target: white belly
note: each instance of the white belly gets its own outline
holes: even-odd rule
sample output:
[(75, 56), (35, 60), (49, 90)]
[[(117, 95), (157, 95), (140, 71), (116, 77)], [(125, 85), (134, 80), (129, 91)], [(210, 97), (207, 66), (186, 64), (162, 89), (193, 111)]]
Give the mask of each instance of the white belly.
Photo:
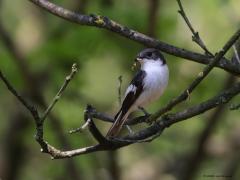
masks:
[(147, 74), (144, 80), (144, 90), (143, 92), (136, 101), (135, 106), (132, 110), (136, 110), (139, 106), (142, 107), (143, 107), (158, 99), (163, 93), (168, 83), (168, 79), (169, 75), (168, 68), (169, 67), (165, 66), (161, 68), (160, 69), (155, 67), (151, 67), (151, 69), (147, 69)]

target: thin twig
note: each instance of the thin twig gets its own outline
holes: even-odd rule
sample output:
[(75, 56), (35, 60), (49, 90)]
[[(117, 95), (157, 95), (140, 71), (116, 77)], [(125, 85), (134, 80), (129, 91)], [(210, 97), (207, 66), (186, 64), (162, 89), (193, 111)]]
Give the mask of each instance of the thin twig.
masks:
[(121, 74), (118, 78), (119, 83), (118, 86), (118, 101), (119, 105), (121, 105), (122, 99), (122, 94), (121, 96), (122, 91), (121, 93), (122, 85), (122, 78)]
[(51, 111), (55, 104), (57, 103), (61, 96), (64, 91), (68, 85), (69, 83), (72, 79), (76, 73), (77, 71), (77, 66), (75, 63), (72, 65), (72, 69), (70, 74), (66, 77), (64, 82), (63, 84), (56, 95), (53, 100), (50, 104), (46, 110), (43, 114), (41, 118), (41, 121), (44, 121), (48, 115)]
[(179, 6), (180, 10), (178, 11), (179, 13), (182, 17), (186, 23), (193, 35), (192, 36), (192, 40), (198, 44), (205, 52), (205, 53), (211, 57), (215, 56), (208, 50), (200, 36), (198, 32), (195, 31), (186, 14), (182, 5), (181, 0), (177, 0), (177, 2)]
[[(106, 113), (97, 112), (96, 109), (93, 108), (89, 113), (90, 113), (93, 118), (107, 122), (112, 123), (114, 122), (114, 118), (109, 115), (105, 114)], [(126, 121), (124, 125), (133, 125), (141, 123), (145, 123), (145, 120), (150, 116), (140, 116), (138, 117), (137, 117), (130, 119), (127, 121)]]
[(89, 125), (91, 121), (91, 119), (88, 119), (82, 126), (76, 129), (73, 129), (69, 131), (70, 134), (77, 133), (77, 132), (81, 132), (86, 129)]

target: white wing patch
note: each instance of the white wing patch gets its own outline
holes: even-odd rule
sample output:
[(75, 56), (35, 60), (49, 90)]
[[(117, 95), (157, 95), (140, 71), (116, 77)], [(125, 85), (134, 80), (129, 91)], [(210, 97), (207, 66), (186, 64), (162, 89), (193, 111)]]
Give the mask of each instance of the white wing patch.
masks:
[(129, 85), (125, 93), (125, 98), (129, 92), (134, 92), (132, 93), (136, 94), (137, 87), (135, 85), (131, 84), (132, 85)]

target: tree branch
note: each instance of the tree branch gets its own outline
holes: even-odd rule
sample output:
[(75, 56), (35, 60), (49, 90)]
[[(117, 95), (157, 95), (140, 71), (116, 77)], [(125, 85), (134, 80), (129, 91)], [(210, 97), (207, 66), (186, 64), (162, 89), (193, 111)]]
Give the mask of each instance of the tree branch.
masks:
[(235, 96), (240, 93), (240, 83), (238, 83), (233, 86), (227, 90), (224, 91), (218, 95), (206, 101), (192, 107), (190, 107), (182, 111), (178, 112), (174, 114), (167, 114), (161, 117), (161, 119), (150, 127), (140, 131), (140, 132), (132, 136), (127, 136), (123, 139), (138, 140), (139, 140), (147, 138), (155, 134), (159, 131), (161, 131), (165, 128), (170, 126), (176, 123), (190, 118), (205, 112), (218, 106), (224, 104), (228, 102)]
[(192, 107), (188, 108), (183, 111), (161, 117), (161, 120), (157, 122), (153, 125), (136, 133), (132, 135), (128, 135), (122, 138), (118, 139), (105, 139), (105, 137), (99, 135), (100, 132), (92, 126), (90, 131), (96, 139), (97, 138), (101, 137), (101, 139), (98, 139), (99, 144), (74, 150), (68, 151), (62, 151), (57, 149), (46, 142), (43, 138), (43, 124), (38, 124), (40, 120), (38, 113), (37, 112), (37, 116), (33, 116), (32, 108), (29, 109), (26, 107), (24, 101), (20, 100), (20, 96), (10, 83), (7, 80), (3, 75), (1, 71), (0, 76), (6, 86), (8, 87), (10, 92), (30, 111), (32, 115), (35, 120), (37, 128), (37, 135), (36, 139), (42, 148), (42, 152), (47, 153), (51, 155), (53, 159), (63, 158), (67, 158), (72, 157), (78, 155), (85, 154), (98, 151), (109, 150), (113, 150), (144, 140), (153, 136), (157, 134), (159, 135), (165, 128), (173, 124), (184, 120), (200, 114), (215, 107), (228, 102), (236, 95), (240, 92), (240, 83), (238, 83), (227, 90), (221, 93), (217, 96), (204, 102)]
[[(137, 42), (149, 47), (157, 48), (158, 49), (169, 54), (180, 57), (200, 63), (205, 64), (209, 64), (212, 60), (212, 58), (208, 56), (194, 52), (170, 45), (166, 43), (150, 37), (146, 35), (131, 29), (116, 22), (112, 20), (107, 17), (98, 15), (89, 15), (79, 14), (69, 10), (65, 9), (64, 8), (46, 0), (29, 0), (38, 6), (49, 12), (53, 14), (69, 21), (75, 23), (82, 25), (93, 26), (105, 29), (118, 34), (129, 39)], [(240, 74), (240, 67), (234, 65), (223, 57), (222, 57), (220, 61), (216, 64), (216, 66), (225, 70), (233, 74), (238, 75)]]
[[(28, 94), (34, 102), (35, 103), (39, 105), (39, 109), (47, 109), (47, 104), (42, 94), (41, 93), (41, 89), (43, 88), (38, 88), (43, 86), (39, 80), (38, 82), (39, 76), (42, 76), (42, 73), (38, 74), (34, 74), (31, 70), (27, 63), (28, 61), (21, 51), (21, 49), (14, 41), (11, 36), (6, 29), (1, 21), (0, 22), (0, 37), (2, 40), (3, 44), (9, 52), (9, 53), (13, 58), (12, 60), (15, 62), (24, 81), (25, 86), (24, 89), (24, 94)], [(60, 144), (60, 146), (66, 148), (70, 149), (71, 146), (69, 142), (65, 136), (63, 128), (60, 122), (61, 122), (57, 116), (53, 114), (49, 114), (50, 121), (50, 126), (54, 127), (53, 128), (53, 131), (57, 136), (59, 140)], [(67, 175), (73, 179), (81, 179), (81, 171), (82, 171), (80, 167), (77, 167), (76, 163), (71, 159), (68, 160), (64, 162)], [(39, 85), (39, 81), (40, 83), (42, 85)], [(21, 155), (21, 153), (17, 155)]]
[[(185, 167), (183, 170), (182, 176), (181, 180), (189, 180), (193, 179), (195, 175), (206, 155), (205, 151), (205, 146), (207, 141), (213, 132), (213, 129), (220, 123), (225, 111), (226, 107), (227, 106), (222, 105), (218, 106), (208, 119), (207, 119), (205, 128), (204, 129), (199, 136), (199, 137), (196, 141), (196, 149), (192, 150), (194, 151), (190, 153), (188, 153), (188, 157), (186, 162)], [(232, 76), (228, 76), (226, 80), (225, 81), (223, 89), (225, 89), (231, 87), (234, 83), (236, 79)]]
[[(189, 95), (199, 84), (209, 73), (213, 68), (214, 66), (224, 55), (231, 47), (239, 37), (240, 35), (240, 30), (238, 30), (229, 40), (224, 46), (220, 52), (216, 54), (216, 55), (211, 63), (207, 66), (204, 69), (190, 85), (187, 89), (176, 98), (171, 101), (163, 108), (159, 110), (159, 111), (152, 115), (148, 118), (144, 119), (146, 121), (150, 120), (151, 121), (155, 120), (160, 117), (163, 113), (165, 113), (170, 110), (176, 105), (181, 102), (185, 100)], [(125, 137), (123, 141), (120, 139), (114, 139), (114, 140), (122, 142), (126, 142), (133, 143), (137, 141), (146, 139), (157, 134), (155, 137), (159, 136), (165, 127), (159, 126), (158, 122), (157, 124), (146, 129), (138, 133), (134, 136), (132, 137), (130, 136), (126, 138)], [(194, 112), (194, 109), (189, 109), (190, 113)], [(169, 115), (163, 117), (167, 118), (169, 121)], [(168, 120), (167, 126), (171, 125), (171, 122), (170, 125)], [(146, 134), (143, 137), (142, 134)]]
[[(216, 65), (220, 66), (221, 62), (225, 54), (237, 40), (240, 35), (240, 30), (238, 30), (227, 42), (219, 53), (216, 54), (213, 59), (203, 55), (199, 54), (198, 55), (206, 57), (209, 63), (191, 84), (176, 98), (171, 101), (164, 107), (149, 117), (145, 117), (140, 121), (149, 120), (156, 120), (153, 125), (141, 130), (136, 133), (119, 138), (106, 139), (95, 125), (92, 119), (98, 117), (111, 122), (113, 119), (95, 111), (91, 106), (87, 106), (84, 116), (84, 121), (89, 121), (88, 126), (90, 132), (97, 141), (97, 145), (77, 149), (68, 151), (62, 151), (54, 147), (46, 142), (43, 137), (43, 130), (44, 120), (56, 103), (76, 71), (74, 68), (72, 71), (70, 77), (66, 79), (63, 85), (43, 115), (44, 116), (40, 116), (36, 108), (35, 108), (22, 98), (5, 77), (0, 70), (0, 77), (9, 90), (27, 109), (31, 114), (35, 120), (36, 127), (37, 131), (36, 136), (36, 140), (40, 145), (42, 149), (42, 152), (50, 154), (55, 159), (72, 157), (77, 155), (106, 150), (115, 150), (134, 143), (150, 141), (157, 137), (168, 127), (176, 123), (190, 118), (230, 101), (233, 97), (240, 93), (240, 82), (216, 96), (206, 101), (194, 106), (188, 108), (182, 111), (172, 114), (167, 114), (160, 117), (160, 116), (170, 110), (175, 106), (186, 99), (188, 96), (210, 72)], [(45, 0), (30, 0), (54, 14), (69, 20), (80, 24), (94, 26), (104, 28), (110, 30), (128, 38), (144, 44), (151, 47), (155, 47), (161, 49), (161, 50), (165, 48), (165, 52), (171, 53), (175, 55), (179, 52), (183, 52), (190, 57), (192, 52), (179, 49), (163, 43), (121, 25), (105, 17), (93, 15), (90, 16), (73, 13)], [(232, 68), (230, 72), (235, 72)], [(226, 65), (224, 69), (228, 70)], [(171, 47), (175, 49), (173, 52)]]
[[(94, 108), (92, 107), (90, 111), (89, 109), (89, 113), (93, 118), (107, 122), (112, 123), (114, 122), (114, 118), (104, 113), (99, 112)], [(135, 125), (141, 123), (146, 123), (146, 118), (149, 116), (138, 116), (140, 117), (136, 117), (132, 119), (130, 119), (127, 121), (126, 121), (124, 125)]]
[(240, 29), (238, 30), (237, 30), (227, 42), (221, 50), (217, 53), (212, 61), (204, 68), (202, 72), (199, 73), (196, 79), (178, 96), (172, 100), (165, 106), (149, 117), (149, 120), (150, 122), (155, 120), (163, 114), (172, 109), (173, 107), (187, 99), (187, 98), (189, 95), (201, 82), (210, 72), (214, 67), (221, 59), (227, 52), (238, 39), (239, 39), (240, 35)]
[[(42, 148), (42, 152), (45, 152), (51, 154), (53, 151), (54, 153), (52, 146), (48, 145), (48, 144), (43, 138), (43, 125), (44, 121), (43, 120), (40, 116), (36, 108), (28, 103), (15, 89), (5, 77), (0, 69), (0, 77), (10, 92), (22, 103), (31, 114), (35, 121), (36, 126), (36, 130), (37, 130), (35, 138)], [(64, 84), (65, 84), (63, 89), (61, 88), (60, 94), (62, 93), (68, 83), (65, 82)], [(71, 74), (69, 75), (74, 76), (72, 75), (76, 73), (75, 71), (77, 70), (73, 69)], [(70, 77), (68, 81), (72, 79)], [(47, 111), (45, 112), (49, 112), (51, 111)], [(47, 114), (48, 116), (48, 113), (44, 113)], [(42, 117), (44, 117), (43, 115)]]

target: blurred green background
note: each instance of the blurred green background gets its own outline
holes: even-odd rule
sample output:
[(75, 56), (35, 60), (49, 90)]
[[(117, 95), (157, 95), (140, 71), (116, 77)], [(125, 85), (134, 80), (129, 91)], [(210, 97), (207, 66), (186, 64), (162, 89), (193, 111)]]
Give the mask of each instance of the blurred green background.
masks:
[[(81, 134), (69, 135), (68, 130), (78, 127), (83, 123), (83, 112), (87, 103), (91, 104), (99, 111), (113, 115), (118, 111), (117, 89), (119, 76), (123, 75), (123, 90), (127, 85), (135, 72), (131, 70), (134, 58), (143, 46), (106, 30), (73, 24), (50, 14), (27, 1), (0, 0), (0, 68), (8, 78), (25, 98), (37, 105), (42, 113), (45, 104), (50, 102), (63, 82), (65, 77), (70, 71), (72, 64), (76, 62), (79, 67), (79, 71), (52, 112), (54, 118), (48, 118), (45, 124), (45, 139), (58, 148), (66, 150), (91, 145), (96, 143), (87, 130)], [(214, 110), (176, 124), (165, 130), (161, 136), (151, 143), (137, 144), (126, 147), (115, 152), (100, 152), (79, 156), (69, 160), (51, 160), (49, 156), (40, 152), (40, 146), (34, 141), (35, 126), (32, 118), (19, 102), (9, 92), (0, 81), (0, 179), (40, 180), (45, 179), (82, 179), (91, 180), (95, 179), (150, 180), (162, 179), (167, 180), (184, 179), (187, 173), (194, 172), (190, 179), (211, 179), (207, 176), (221, 176), (230, 179), (240, 179), (240, 158), (239, 154), (240, 144), (240, 130), (239, 111), (229, 111), (229, 105), (223, 107), (216, 114), (220, 114), (202, 148), (203, 154), (198, 154), (199, 139), (208, 126), (208, 122), (214, 117)], [(123, 0), (119, 1), (107, 0), (90, 1), (86, 0), (55, 0), (54, 2), (66, 8), (88, 14), (92, 13), (106, 16), (131, 28), (150, 35), (170, 44), (198, 52), (202, 52), (198, 46), (191, 41), (191, 33), (178, 13), (178, 7), (176, 1), (153, 0)], [(203, 0), (199, 1), (183, 0), (183, 4), (186, 12), (194, 27), (200, 34), (210, 51), (216, 53), (240, 25), (240, 0)], [(150, 112), (154, 112), (182, 91), (196, 76), (204, 66), (196, 63), (165, 54), (170, 71), (170, 79), (168, 88), (160, 100), (146, 109)], [(204, 101), (220, 92), (229, 78), (229, 74), (219, 69), (214, 69), (210, 74), (192, 94), (190, 100), (180, 104), (173, 112)], [(106, 133), (110, 124), (96, 121), (102, 132)], [(202, 160), (190, 161), (194, 154)], [(232, 50), (225, 57), (232, 58)], [(232, 103), (240, 102), (237, 96)], [(156, 16), (152, 15), (156, 10)]]

